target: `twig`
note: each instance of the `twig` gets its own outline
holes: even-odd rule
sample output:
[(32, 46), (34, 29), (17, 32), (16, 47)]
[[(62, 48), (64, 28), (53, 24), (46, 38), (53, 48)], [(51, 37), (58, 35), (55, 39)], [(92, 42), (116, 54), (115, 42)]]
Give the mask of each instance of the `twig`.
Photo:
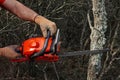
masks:
[[(47, 75), (45, 70), (47, 67), (47, 63), (44, 68), (43, 67), (42, 71), (44, 74), (44, 79), (47, 80), (48, 80), (47, 77)], [(38, 65), (35, 65), (36, 69), (37, 67), (40, 72), (41, 70)]]
[(0, 34), (7, 32), (13, 32), (19, 30), (19, 28), (17, 28), (13, 30), (9, 29), (11, 30), (4, 30), (0, 31)]
[(54, 69), (56, 74), (57, 80), (60, 80), (56, 67), (55, 63), (53, 62), (52, 61), (53, 67)]
[(91, 23), (90, 16), (88, 12), (87, 15), (88, 21), (90, 28), (91, 30), (93, 27)]
[(115, 55), (116, 54), (119, 52), (119, 49), (118, 49), (113, 53), (114, 55), (112, 55), (112, 59), (109, 63), (108, 66), (106, 65), (108, 60), (109, 60), (109, 57), (107, 53), (107, 57), (104, 63), (104, 65), (101, 73), (99, 77), (99, 80), (101, 80), (102, 76), (106, 73), (107, 73), (109, 69), (110, 69), (112, 65), (115, 60), (120, 60), (120, 57), (116, 58), (114, 58)]

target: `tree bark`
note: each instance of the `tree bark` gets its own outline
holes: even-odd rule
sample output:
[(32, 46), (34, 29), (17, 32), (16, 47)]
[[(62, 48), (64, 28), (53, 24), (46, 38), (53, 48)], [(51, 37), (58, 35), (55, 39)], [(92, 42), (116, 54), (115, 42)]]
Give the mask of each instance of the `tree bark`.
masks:
[[(104, 45), (106, 40), (104, 32), (105, 34), (107, 27), (107, 19), (106, 17), (107, 13), (106, 15), (105, 4), (105, 0), (92, 0), (93, 7), (92, 11), (93, 9), (94, 22), (94, 26), (93, 28), (91, 24), (90, 27), (91, 31), (90, 40), (91, 38), (90, 49), (92, 50), (103, 49), (103, 45)], [(102, 53), (100, 54), (91, 55), (89, 61), (88, 71), (87, 80), (98, 80), (97, 77), (98, 79), (101, 68), (101, 59)]]

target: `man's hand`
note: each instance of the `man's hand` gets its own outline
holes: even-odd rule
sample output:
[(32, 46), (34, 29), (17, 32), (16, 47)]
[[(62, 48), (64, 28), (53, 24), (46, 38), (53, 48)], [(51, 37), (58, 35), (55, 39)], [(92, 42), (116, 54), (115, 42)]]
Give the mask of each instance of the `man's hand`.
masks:
[(49, 20), (44, 17), (38, 15), (38, 16), (35, 17), (35, 22), (40, 25), (41, 30), (44, 37), (48, 36), (47, 35), (47, 30), (48, 28), (51, 32), (51, 36), (55, 34), (57, 30), (56, 24), (53, 22)]
[(44, 37), (48, 36), (47, 35), (47, 30), (48, 28), (51, 32), (51, 36), (55, 34), (57, 29), (56, 24), (53, 22), (44, 17), (37, 14), (36, 12), (29, 8), (25, 6), (21, 3), (16, 0), (5, 0), (5, 1), (2, 5), (2, 6), (11, 12), (16, 15), (20, 18), (24, 20), (35, 22), (40, 25), (41, 30)]
[(15, 45), (9, 45), (11, 46), (7, 46), (0, 49), (1, 56), (11, 59), (15, 59), (17, 57), (21, 55), (14, 50), (19, 46)]

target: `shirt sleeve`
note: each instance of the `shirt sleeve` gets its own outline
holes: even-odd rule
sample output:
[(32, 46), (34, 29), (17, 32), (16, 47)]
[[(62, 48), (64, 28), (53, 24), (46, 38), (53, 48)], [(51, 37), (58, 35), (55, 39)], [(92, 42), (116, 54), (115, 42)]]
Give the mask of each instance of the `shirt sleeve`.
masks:
[(0, 5), (4, 3), (5, 0), (0, 0)]

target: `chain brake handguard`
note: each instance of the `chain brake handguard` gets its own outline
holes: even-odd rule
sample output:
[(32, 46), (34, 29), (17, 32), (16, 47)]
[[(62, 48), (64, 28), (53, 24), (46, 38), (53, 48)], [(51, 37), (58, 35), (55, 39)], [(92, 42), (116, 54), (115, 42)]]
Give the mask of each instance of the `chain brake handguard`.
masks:
[(22, 43), (21, 48), (20, 46), (17, 50), (17, 52), (19, 51), (22, 55), (22, 57), (14, 59), (12, 59), (12, 62), (23, 62), (32, 60), (39, 61), (43, 60), (44, 61), (53, 62), (58, 61), (59, 58), (56, 53), (59, 51), (58, 46), (59, 30), (58, 28), (55, 38), (50, 37), (50, 33), (51, 34), (49, 30), (48, 29), (47, 36), (46, 38), (42, 37), (39, 37), (31, 38), (27, 40), (26, 40)]

